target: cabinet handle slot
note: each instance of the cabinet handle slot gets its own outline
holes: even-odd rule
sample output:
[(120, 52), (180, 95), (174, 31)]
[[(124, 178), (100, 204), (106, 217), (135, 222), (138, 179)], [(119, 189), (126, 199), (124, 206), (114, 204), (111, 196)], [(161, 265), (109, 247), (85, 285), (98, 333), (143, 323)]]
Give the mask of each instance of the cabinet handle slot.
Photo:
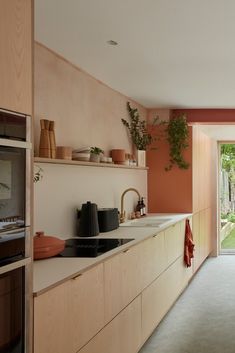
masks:
[(73, 277), (72, 276), (72, 280), (75, 280), (82, 276), (82, 274), (79, 274)]
[(156, 238), (158, 235), (158, 234), (156, 234), (152, 236), (154, 237), (152, 238)]
[(125, 249), (127, 250), (123, 250), (123, 253), (126, 253), (130, 251), (130, 249)]

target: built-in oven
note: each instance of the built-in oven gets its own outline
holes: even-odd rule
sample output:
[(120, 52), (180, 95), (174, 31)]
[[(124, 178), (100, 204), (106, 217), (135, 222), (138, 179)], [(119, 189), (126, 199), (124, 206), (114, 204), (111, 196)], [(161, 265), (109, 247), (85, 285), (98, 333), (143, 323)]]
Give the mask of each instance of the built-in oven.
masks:
[(6, 111), (0, 109), (0, 353), (28, 353), (28, 347), (29, 311), (30, 285), (31, 280), (29, 276), (31, 266), (30, 213), (31, 165), (31, 126), (30, 117), (24, 115)]

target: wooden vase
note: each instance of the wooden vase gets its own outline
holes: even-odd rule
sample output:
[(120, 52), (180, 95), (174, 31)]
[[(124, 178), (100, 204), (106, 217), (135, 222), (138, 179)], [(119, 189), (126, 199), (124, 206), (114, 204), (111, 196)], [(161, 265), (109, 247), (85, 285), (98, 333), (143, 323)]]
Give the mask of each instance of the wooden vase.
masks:
[(39, 152), (39, 157), (48, 158), (52, 157), (51, 156), (50, 144), (49, 133), (49, 129), (50, 121), (45, 119), (41, 119), (40, 121), (41, 131), (40, 135)]
[(51, 158), (55, 159), (56, 157), (56, 148), (55, 133), (54, 129), (55, 123), (54, 121), (50, 121), (49, 124), (49, 132), (50, 148)]

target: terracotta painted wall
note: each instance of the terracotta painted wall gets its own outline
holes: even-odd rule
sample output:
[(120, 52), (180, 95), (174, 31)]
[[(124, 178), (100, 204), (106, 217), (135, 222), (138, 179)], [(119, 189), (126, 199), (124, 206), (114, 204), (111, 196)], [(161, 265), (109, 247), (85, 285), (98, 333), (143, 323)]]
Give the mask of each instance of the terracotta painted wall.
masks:
[(187, 117), (188, 122), (190, 122), (194, 123), (194, 122), (206, 124), (207, 123), (235, 123), (235, 109), (174, 109), (176, 110), (172, 110), (172, 114), (177, 115), (181, 113), (185, 113)]
[[(188, 170), (182, 170), (175, 168), (168, 172), (165, 171), (165, 167), (168, 165), (169, 157), (169, 149), (168, 144), (165, 139), (155, 142), (153, 146), (157, 146), (157, 150), (151, 149), (147, 152), (147, 164), (149, 168), (148, 177), (148, 202), (149, 212), (168, 212), (172, 213), (177, 212), (192, 212), (192, 170), (191, 166)], [(149, 110), (148, 121), (151, 122), (154, 116), (158, 115), (161, 120), (169, 120), (170, 114), (170, 110), (166, 109), (154, 109), (150, 111)], [(190, 131), (190, 145), (185, 154), (185, 159), (191, 163), (192, 159), (192, 150), (191, 129)], [(159, 129), (158, 126), (155, 130), (157, 135), (159, 134)]]
[(40, 118), (55, 120), (55, 128), (57, 145), (71, 146), (74, 148), (85, 146), (99, 146), (107, 152), (113, 148), (123, 148), (130, 152), (131, 150), (131, 145), (125, 128), (121, 122), (121, 118), (129, 119), (126, 107), (127, 100), (132, 102), (133, 106), (137, 107), (143, 119), (147, 117), (147, 109), (132, 101), (127, 97), (110, 88), (57, 55), (40, 44), (36, 43), (35, 48), (35, 126), (34, 130), (35, 136), (35, 150), (38, 151), (40, 127), (39, 122)]

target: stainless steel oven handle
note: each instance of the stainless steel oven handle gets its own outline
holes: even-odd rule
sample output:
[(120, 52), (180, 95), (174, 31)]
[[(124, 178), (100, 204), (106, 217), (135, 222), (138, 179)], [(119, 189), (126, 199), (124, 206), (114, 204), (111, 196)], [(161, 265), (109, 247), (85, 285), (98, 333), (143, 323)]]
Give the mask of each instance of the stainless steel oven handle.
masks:
[(28, 257), (10, 264), (0, 267), (0, 274), (6, 273), (7, 272), (18, 268), (23, 267), (31, 263), (32, 259), (29, 257)]
[(0, 138), (0, 145), (3, 146), (12, 147), (16, 147), (26, 149), (32, 149), (32, 143), (30, 142), (25, 141), (21, 141), (9, 139)]

